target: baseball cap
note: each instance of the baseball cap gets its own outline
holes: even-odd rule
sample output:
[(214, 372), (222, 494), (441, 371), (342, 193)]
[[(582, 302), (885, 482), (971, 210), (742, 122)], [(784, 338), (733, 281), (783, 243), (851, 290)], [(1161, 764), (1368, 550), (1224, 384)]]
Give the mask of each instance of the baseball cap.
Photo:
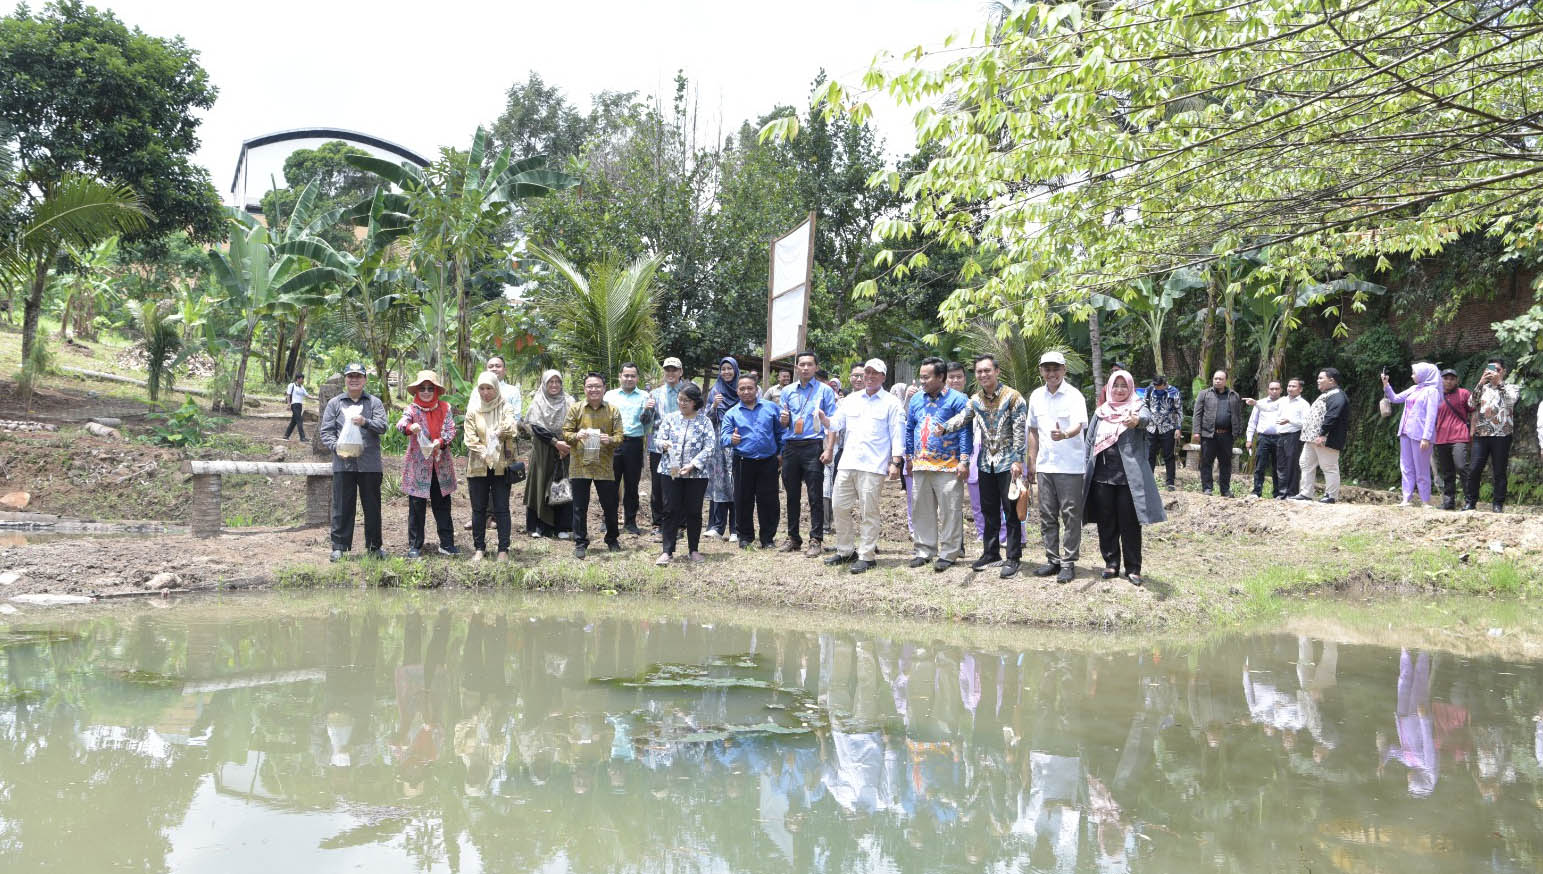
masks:
[(1458, 375), (1454, 369), (1450, 368), (1445, 369), (1441, 370), (1440, 375), (1444, 377), (1449, 376), (1457, 377)]
[(664, 359), (662, 363), (662, 368), (668, 368), (673, 367), (679, 369), (684, 369), (681, 360), (677, 357), (672, 356)]
[(881, 359), (873, 358), (865, 362), (864, 369), (873, 369), (882, 374), (887, 375), (887, 365)]
[(1040, 357), (1039, 365), (1051, 364), (1066, 365), (1066, 360), (1063, 354), (1058, 351), (1047, 351)]
[(1153, 377), (1152, 382), (1155, 385), (1166, 385), (1167, 381), (1164, 375), (1159, 374)]
[(363, 365), (356, 362), (351, 362), (344, 368), (343, 373), (345, 376), (354, 374), (367, 375), (366, 371)]

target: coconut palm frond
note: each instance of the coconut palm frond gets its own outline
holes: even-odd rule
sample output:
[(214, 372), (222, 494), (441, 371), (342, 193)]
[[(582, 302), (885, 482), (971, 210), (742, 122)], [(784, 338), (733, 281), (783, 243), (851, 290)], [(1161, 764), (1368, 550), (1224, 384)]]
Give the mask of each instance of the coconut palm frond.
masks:
[(556, 356), (580, 372), (616, 373), (623, 361), (651, 361), (658, 334), (656, 318), (657, 292), (654, 283), (661, 259), (657, 256), (638, 259), (625, 265), (611, 259), (592, 266), (587, 276), (572, 263), (553, 252), (533, 245), (531, 251), (555, 270), (560, 280), (533, 300), (538, 315), (553, 327), (552, 346)]
[(977, 320), (966, 331), (968, 348), (976, 355), (990, 354), (995, 358), (1001, 371), (1002, 381), (1026, 394), (1039, 384), (1038, 363), (1043, 354), (1050, 351), (1059, 351), (1066, 357), (1068, 378), (1079, 377), (1087, 372), (1087, 362), (1070, 346), (1060, 328), (1049, 325), (1033, 329), (1008, 329), (1006, 337), (998, 337), (997, 326)]

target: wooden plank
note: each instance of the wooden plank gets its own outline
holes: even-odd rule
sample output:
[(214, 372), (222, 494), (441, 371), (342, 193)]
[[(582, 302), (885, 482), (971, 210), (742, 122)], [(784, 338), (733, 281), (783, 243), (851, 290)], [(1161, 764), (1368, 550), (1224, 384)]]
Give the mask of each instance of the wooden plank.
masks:
[(331, 476), (332, 468), (330, 462), (297, 462), (291, 463), (277, 462), (224, 460), (186, 460), (181, 463), (181, 471), (186, 474), (199, 475), (224, 475), (247, 474), (277, 475)]

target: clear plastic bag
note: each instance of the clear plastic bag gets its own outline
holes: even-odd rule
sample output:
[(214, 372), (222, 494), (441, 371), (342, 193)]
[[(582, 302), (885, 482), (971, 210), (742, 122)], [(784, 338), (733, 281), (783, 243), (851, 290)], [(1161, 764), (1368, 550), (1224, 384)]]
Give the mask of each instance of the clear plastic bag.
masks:
[(363, 416), (363, 406), (357, 404), (343, 407), (341, 414), (343, 424), (335, 448), (337, 455), (343, 458), (356, 458), (363, 454), (363, 433), (361, 428), (353, 422), (354, 418)]

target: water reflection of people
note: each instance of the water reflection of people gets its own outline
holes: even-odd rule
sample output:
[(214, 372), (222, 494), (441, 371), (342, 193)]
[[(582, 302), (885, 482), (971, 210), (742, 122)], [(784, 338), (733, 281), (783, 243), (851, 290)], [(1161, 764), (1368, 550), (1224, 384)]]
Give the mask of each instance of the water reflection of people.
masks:
[(1389, 746), (1385, 732), (1378, 732), (1377, 740), (1380, 756), (1378, 771), (1380, 777), (1388, 761), (1396, 758), (1406, 766), (1408, 791), (1414, 797), (1428, 797), (1437, 783), (1439, 758), (1431, 715), (1431, 656), (1423, 652), (1413, 662), (1406, 648), (1400, 654), (1395, 722), (1399, 745)]

